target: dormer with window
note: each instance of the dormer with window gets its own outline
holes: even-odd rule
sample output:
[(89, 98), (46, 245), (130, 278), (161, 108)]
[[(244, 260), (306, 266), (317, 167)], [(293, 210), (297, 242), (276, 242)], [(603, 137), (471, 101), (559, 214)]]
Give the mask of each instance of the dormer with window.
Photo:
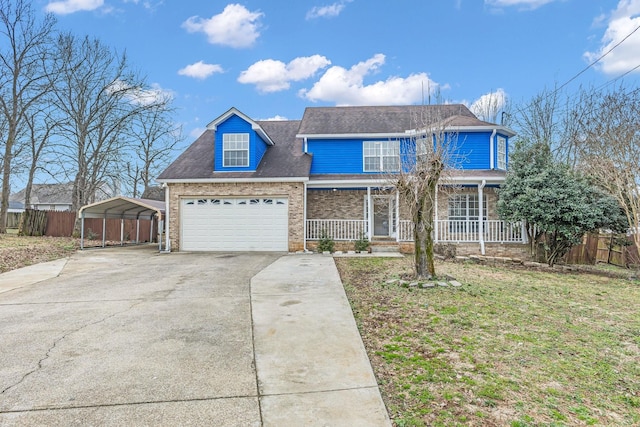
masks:
[(214, 153), (214, 172), (255, 172), (262, 158), (269, 146), (275, 144), (257, 123), (236, 109), (232, 108), (206, 126), (215, 132)]

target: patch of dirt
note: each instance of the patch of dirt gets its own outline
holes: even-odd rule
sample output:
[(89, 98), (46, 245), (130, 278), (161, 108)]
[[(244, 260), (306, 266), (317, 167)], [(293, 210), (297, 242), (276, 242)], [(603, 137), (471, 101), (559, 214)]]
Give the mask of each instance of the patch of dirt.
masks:
[(80, 247), (78, 239), (61, 237), (33, 237), (21, 236), (6, 234), (8, 235), (0, 235), (0, 273), (2, 273), (27, 266), (66, 257), (74, 253)]

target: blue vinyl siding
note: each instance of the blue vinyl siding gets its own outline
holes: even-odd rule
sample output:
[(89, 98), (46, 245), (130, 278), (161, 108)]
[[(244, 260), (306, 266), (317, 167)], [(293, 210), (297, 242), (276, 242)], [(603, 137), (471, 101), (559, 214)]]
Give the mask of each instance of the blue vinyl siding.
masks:
[[(238, 116), (233, 115), (226, 120), (218, 125), (215, 136), (215, 148), (214, 171), (255, 171), (267, 148), (267, 144), (254, 132), (250, 124)], [(223, 167), (223, 133), (245, 133), (249, 134), (249, 165), (246, 167)]]
[[(381, 139), (309, 139), (308, 144), (308, 152), (313, 154), (313, 159), (311, 167), (311, 174), (350, 174), (373, 173), (378, 172), (363, 172), (363, 140), (377, 141)], [(490, 144), (494, 144), (494, 164), (497, 168), (497, 153), (496, 138), (490, 142), (491, 132), (472, 132), (466, 133), (462, 132), (458, 136), (456, 146), (458, 155), (456, 167), (469, 170), (483, 170), (490, 169)], [(406, 144), (400, 143), (401, 152), (405, 152)]]
[(335, 140), (323, 139), (313, 140), (308, 140), (308, 152), (313, 154), (313, 158), (311, 168), (311, 174), (344, 174), (363, 173), (363, 139), (343, 139)]
[(254, 164), (253, 171), (257, 168), (268, 147), (267, 143), (258, 135), (253, 132), (252, 133), (255, 141), (256, 142), (250, 145), (254, 148), (250, 153), (250, 165)]
[[(458, 140), (457, 144), (459, 156), (459, 166), (463, 169), (475, 170), (490, 169), (490, 144), (495, 144), (495, 141), (490, 142), (492, 132), (466, 133), (461, 132), (458, 136)], [(495, 156), (495, 147), (494, 154)]]

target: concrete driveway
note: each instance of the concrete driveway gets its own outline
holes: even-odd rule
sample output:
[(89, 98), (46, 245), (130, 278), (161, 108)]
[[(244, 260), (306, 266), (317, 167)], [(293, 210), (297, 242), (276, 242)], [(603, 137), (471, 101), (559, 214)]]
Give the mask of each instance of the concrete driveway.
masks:
[(83, 251), (62, 262), (59, 276), (15, 289), (0, 286), (0, 425), (205, 425), (228, 426), (343, 425), (386, 426), (390, 424), (361, 341), (342, 290), (331, 258), (315, 255), (283, 256), (279, 254), (159, 254), (151, 247)]

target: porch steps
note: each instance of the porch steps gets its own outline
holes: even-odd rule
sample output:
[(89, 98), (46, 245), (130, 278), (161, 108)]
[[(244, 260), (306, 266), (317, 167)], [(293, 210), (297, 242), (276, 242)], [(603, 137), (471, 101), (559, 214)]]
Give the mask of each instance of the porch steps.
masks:
[(396, 243), (396, 245), (384, 244), (377, 244), (373, 243), (371, 246), (371, 253), (398, 253), (400, 252), (399, 247)]

